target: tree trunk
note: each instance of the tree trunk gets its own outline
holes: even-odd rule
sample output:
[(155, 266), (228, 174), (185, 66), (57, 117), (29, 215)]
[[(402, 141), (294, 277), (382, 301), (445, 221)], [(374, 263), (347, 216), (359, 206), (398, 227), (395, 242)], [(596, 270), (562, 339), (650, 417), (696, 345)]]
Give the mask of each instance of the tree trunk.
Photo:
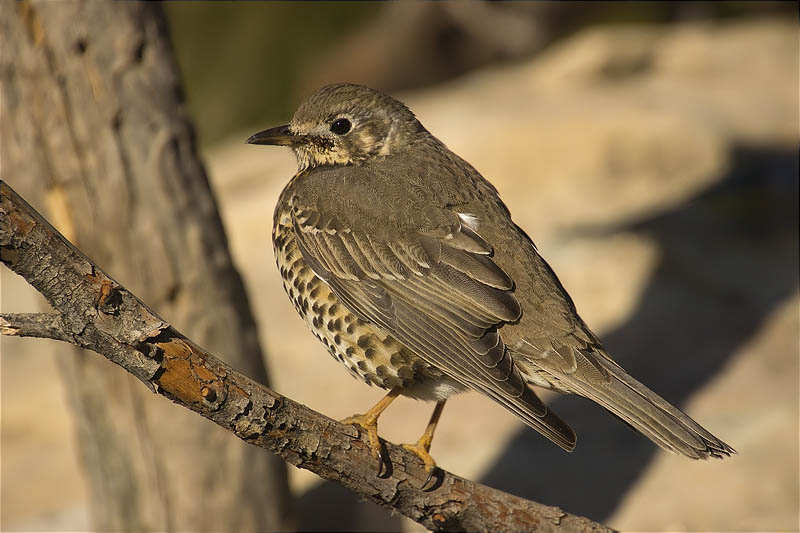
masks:
[[(242, 282), (233, 266), (226, 239), (205, 172), (197, 156), (164, 19), (158, 7), (146, 3), (0, 1), (0, 78), (2, 85), (0, 132), (0, 170), (3, 178), (41, 209), (61, 232), (152, 305), (157, 312), (208, 349), (224, 355), (227, 362), (261, 383), (267, 381), (256, 329)], [(60, 360), (90, 489), (92, 523), (97, 530), (270, 530), (292, 528), (285, 465), (277, 458), (229, 437), (220, 427), (160, 400), (101, 358), (81, 352)]]

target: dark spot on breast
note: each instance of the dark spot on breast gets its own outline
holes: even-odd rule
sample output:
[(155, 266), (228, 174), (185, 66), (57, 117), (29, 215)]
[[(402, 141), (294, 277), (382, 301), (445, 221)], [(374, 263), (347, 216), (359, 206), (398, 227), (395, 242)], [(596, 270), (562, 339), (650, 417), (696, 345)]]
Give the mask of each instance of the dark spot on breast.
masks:
[(383, 377), (388, 376), (388, 370), (385, 365), (378, 365), (375, 370), (378, 376)]
[(383, 379), (383, 385), (387, 388), (393, 388), (403, 386), (402, 381), (396, 377), (390, 376)]
[(339, 304), (337, 303), (332, 303), (328, 309), (328, 313), (332, 316), (334, 316), (337, 312), (339, 308)]
[(362, 360), (357, 363), (358, 368), (359, 368), (363, 371), (367, 371), (368, 367), (367, 363), (363, 360)]
[(364, 356), (368, 359), (373, 359), (377, 354), (376, 350), (370, 347), (367, 347), (364, 352)]
[(337, 345), (341, 344), (341, 338), (339, 334), (336, 334), (333, 339), (334, 343)]
[(410, 381), (414, 379), (414, 373), (410, 366), (401, 366), (397, 372), (399, 377), (405, 380)]
[(365, 348), (369, 346), (371, 342), (369, 338), (373, 335), (361, 335), (357, 340), (357, 345), (362, 348)]
[(353, 347), (352, 346), (348, 346), (345, 351), (345, 352), (348, 357), (352, 357), (353, 356), (355, 351)]
[(394, 352), (390, 357), (390, 363), (394, 366), (399, 366), (403, 364), (408, 364), (408, 357), (404, 354), (400, 352)]

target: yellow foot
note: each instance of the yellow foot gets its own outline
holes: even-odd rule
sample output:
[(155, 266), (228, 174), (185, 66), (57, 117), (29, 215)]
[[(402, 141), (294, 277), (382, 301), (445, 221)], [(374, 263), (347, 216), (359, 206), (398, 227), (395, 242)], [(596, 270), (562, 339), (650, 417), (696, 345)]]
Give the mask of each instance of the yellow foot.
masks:
[(354, 425), (365, 431), (367, 435), (371, 453), (374, 458), (378, 461), (378, 476), (381, 475), (383, 467), (383, 458), (382, 449), (378, 435), (377, 428), (377, 418), (368, 414), (354, 415), (339, 421), (343, 424)]
[(422, 437), (416, 444), (404, 444), (402, 447), (418, 456), (424, 464), (425, 470), (428, 475), (425, 481), (419, 489), (424, 489), (428, 485), (433, 478), (433, 475), (436, 468), (436, 462), (429, 453), (430, 446), (430, 442)]
[(366, 431), (372, 455), (378, 460), (378, 476), (381, 476), (384, 464), (382, 450), (378, 436), (377, 429), (377, 421), (381, 414), (403, 390), (402, 387), (395, 387), (383, 398), (364, 414), (352, 416), (340, 421), (341, 423), (355, 425)]

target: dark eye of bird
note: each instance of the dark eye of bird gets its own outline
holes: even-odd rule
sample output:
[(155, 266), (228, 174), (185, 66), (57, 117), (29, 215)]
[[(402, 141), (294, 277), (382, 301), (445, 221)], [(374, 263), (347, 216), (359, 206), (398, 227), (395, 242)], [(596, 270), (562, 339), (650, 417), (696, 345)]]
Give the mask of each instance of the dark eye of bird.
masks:
[(351, 127), (351, 124), (349, 120), (345, 118), (340, 118), (332, 122), (330, 126), (330, 131), (338, 135), (343, 135), (350, 131)]

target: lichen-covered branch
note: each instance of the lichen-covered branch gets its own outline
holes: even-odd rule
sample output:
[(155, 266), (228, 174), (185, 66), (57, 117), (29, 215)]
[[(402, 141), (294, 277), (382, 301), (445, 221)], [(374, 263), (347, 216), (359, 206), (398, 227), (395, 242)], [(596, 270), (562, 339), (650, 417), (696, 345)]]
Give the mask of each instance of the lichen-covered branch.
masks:
[(46, 337), (65, 341), (99, 353), (137, 377), (150, 389), (218, 424), (245, 441), (275, 453), (288, 462), (343, 485), (376, 503), (394, 509), (433, 530), (502, 531), (611, 531), (604, 526), (555, 508), (533, 502), (442, 472), (433, 490), (419, 490), (426, 478), (424, 467), (414, 454), (390, 443), (385, 444), (391, 466), (388, 475), (379, 478), (368, 445), (356, 428), (336, 422), (249, 379), (185, 337), (94, 264), (62, 236), (7, 185), (0, 180), (0, 260), (42, 293), (54, 309), (56, 314), (2, 314), (0, 328), (3, 334)]

